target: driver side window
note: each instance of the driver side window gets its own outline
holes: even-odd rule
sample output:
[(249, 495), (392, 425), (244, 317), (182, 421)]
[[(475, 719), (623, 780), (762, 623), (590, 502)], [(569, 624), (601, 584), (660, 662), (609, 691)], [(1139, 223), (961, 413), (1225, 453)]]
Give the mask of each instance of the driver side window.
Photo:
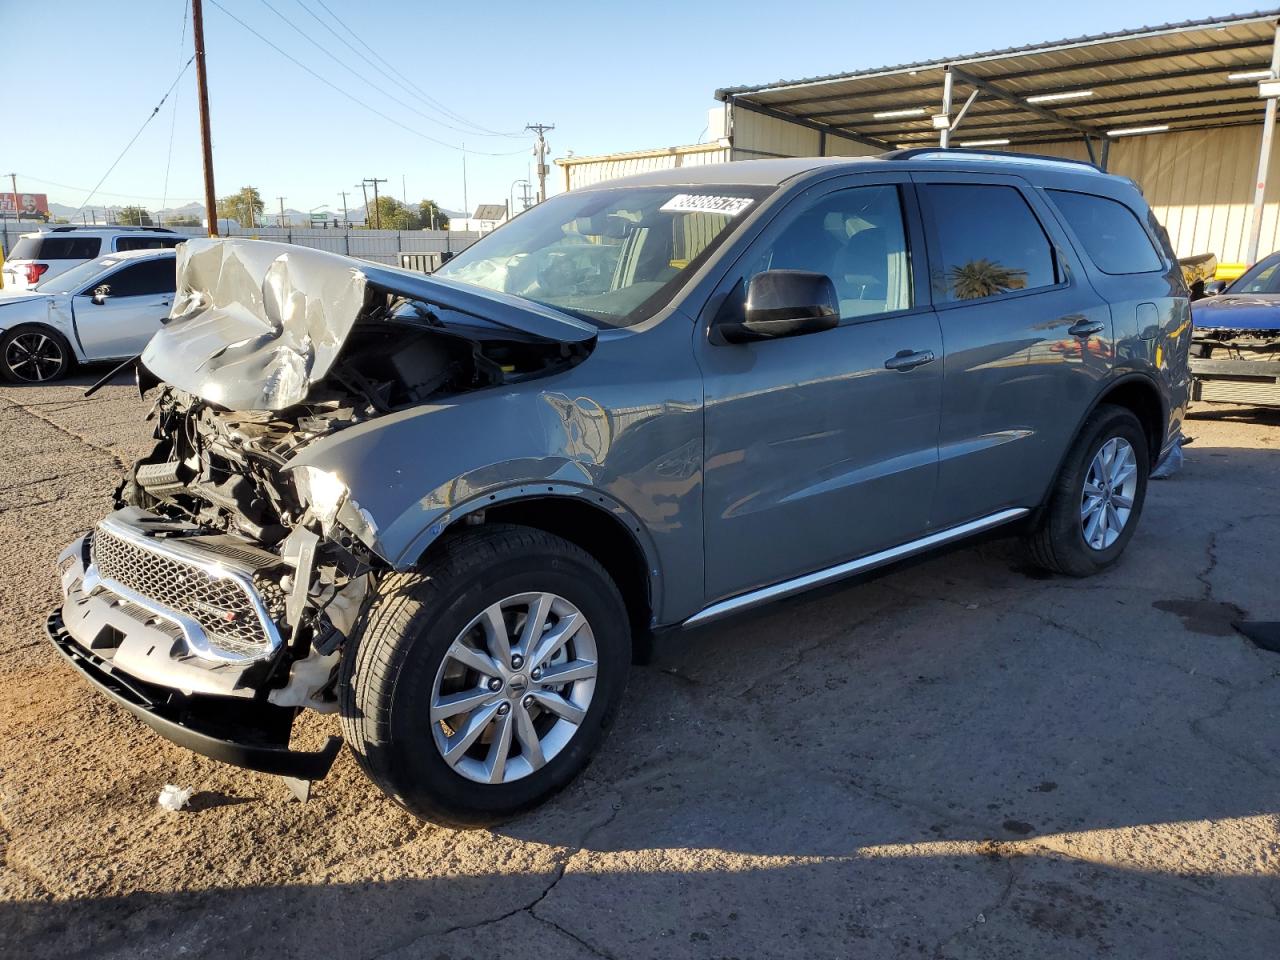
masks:
[(109, 294), (113, 298), (155, 295), (174, 292), (176, 288), (176, 260), (168, 258), (162, 258), (125, 266), (98, 283), (107, 285), (110, 289)]
[(849, 188), (820, 198), (798, 213), (757, 260), (748, 276), (771, 269), (803, 270), (829, 275), (836, 289), (842, 319), (858, 318), (908, 309), (912, 306), (912, 283), (901, 201), (896, 185)]

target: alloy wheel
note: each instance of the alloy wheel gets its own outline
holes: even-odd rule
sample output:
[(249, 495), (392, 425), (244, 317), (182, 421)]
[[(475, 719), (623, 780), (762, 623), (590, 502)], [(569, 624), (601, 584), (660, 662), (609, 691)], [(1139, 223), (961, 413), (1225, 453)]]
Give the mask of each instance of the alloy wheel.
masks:
[(488, 784), (510, 783), (536, 772), (565, 748), (584, 721), (596, 687), (598, 649), (589, 623), (579, 609), (563, 597), (548, 593), (524, 593), (493, 603), (475, 617), (459, 634), (448, 649), (435, 678), (430, 704), (430, 720), (436, 747), (447, 764), (466, 779)]
[(1112, 437), (1102, 444), (1090, 464), (1083, 486), (1080, 510), (1081, 531), (1086, 544), (1092, 549), (1101, 551), (1111, 547), (1121, 535), (1131, 515), (1138, 486), (1136, 454), (1128, 441), (1120, 437)]
[(33, 331), (19, 334), (10, 341), (5, 352), (5, 363), (16, 378), (26, 382), (42, 382), (57, 376), (63, 369), (66, 359), (63, 348), (54, 338), (42, 333)]

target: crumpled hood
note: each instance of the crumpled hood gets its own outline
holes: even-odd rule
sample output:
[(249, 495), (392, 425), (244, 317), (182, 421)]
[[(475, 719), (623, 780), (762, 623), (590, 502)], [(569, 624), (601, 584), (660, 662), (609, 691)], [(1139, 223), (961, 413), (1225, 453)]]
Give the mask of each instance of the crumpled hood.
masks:
[(1202, 328), (1220, 328), (1250, 330), (1280, 330), (1280, 296), (1251, 294), (1224, 294), (1196, 301), (1192, 306), (1193, 325)]
[(597, 331), (591, 325), (519, 298), (295, 245), (265, 241), (197, 238), (178, 246), (178, 284), (169, 322), (153, 337), (142, 354), (142, 364), (156, 377), (210, 402), (235, 410), (279, 410), (302, 402), (313, 385), (326, 375), (362, 312), (379, 297), (390, 293), (428, 304), (437, 320), (449, 327), (451, 317), (465, 325), (495, 328), (515, 337), (577, 344), (594, 338)]

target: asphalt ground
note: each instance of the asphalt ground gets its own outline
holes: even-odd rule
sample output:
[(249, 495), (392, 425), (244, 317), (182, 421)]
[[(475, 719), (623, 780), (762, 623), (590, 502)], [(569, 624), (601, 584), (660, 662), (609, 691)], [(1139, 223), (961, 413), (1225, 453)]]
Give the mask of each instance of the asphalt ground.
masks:
[[(659, 643), (654, 664), (633, 669), (621, 717), (588, 773), (543, 808), (497, 829), (461, 832), (420, 823), (381, 796), (346, 753), (303, 805), (277, 779), (219, 765), (175, 748), (88, 688), (47, 646), (41, 623), (58, 596), (52, 562), (64, 545), (103, 514), (124, 466), (147, 448), (146, 407), (126, 385), (81, 400), (85, 377), (70, 385), (0, 389), (0, 955), (18, 957), (658, 957), (1277, 957), (1280, 943), (1280, 655), (1256, 647), (1232, 627), (1239, 619), (1280, 620), (1280, 415), (1221, 406), (1190, 420), (1186, 467), (1172, 479), (1152, 484), (1140, 530), (1117, 567), (1088, 581), (1043, 577), (1010, 541), (993, 541)], [(315, 746), (337, 727), (333, 716), (300, 721), (294, 743)], [(189, 809), (170, 813), (155, 802), (165, 783), (195, 790)]]

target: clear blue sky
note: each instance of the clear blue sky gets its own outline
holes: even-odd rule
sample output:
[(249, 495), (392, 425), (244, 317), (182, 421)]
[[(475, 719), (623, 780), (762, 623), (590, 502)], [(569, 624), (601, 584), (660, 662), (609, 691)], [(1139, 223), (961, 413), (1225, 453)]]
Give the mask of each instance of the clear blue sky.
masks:
[[(828, 2), (824, 0), (704, 0), (530, 4), (492, 0), (413, 2), (406, 0), (323, 0), (331, 12), (381, 55), (383, 71), (401, 73), (454, 114), (494, 131), (518, 131), (528, 122), (553, 122), (552, 155), (600, 153), (697, 142), (716, 88), (873, 67), (1233, 12), (1188, 0), (1046, 3)], [(291, 209), (340, 208), (339, 190), (358, 195), (362, 177), (383, 177), (398, 198), (403, 174), (410, 202), (429, 196), (452, 210), (463, 207), (462, 154), (396, 126), (396, 122), (442, 141), (504, 156), (467, 156), (467, 203), (502, 202), (512, 181), (531, 171), (530, 140), (469, 135), (410, 88), (370, 67), (305, 11), (310, 9), (362, 53), (368, 54), (315, 0), (216, 0), (225, 8), (308, 68), (392, 119), (373, 114), (289, 61), (205, 0), (217, 194), (254, 184), (274, 211), (280, 194)], [(52, 200), (77, 207), (162, 96), (191, 52), (190, 22), (181, 48), (186, 0), (50, 0), (37, 15), (29, 0), (0, 0), (6, 118), (0, 129), (0, 172), (17, 171), (21, 191), (47, 192)], [(202, 196), (193, 67), (105, 183), (93, 202), (160, 205), (168, 167), (168, 206)], [(343, 61), (376, 83), (376, 89), (343, 68)], [(319, 41), (323, 53), (292, 28), (289, 23)], [(178, 106), (170, 161), (170, 132)]]

